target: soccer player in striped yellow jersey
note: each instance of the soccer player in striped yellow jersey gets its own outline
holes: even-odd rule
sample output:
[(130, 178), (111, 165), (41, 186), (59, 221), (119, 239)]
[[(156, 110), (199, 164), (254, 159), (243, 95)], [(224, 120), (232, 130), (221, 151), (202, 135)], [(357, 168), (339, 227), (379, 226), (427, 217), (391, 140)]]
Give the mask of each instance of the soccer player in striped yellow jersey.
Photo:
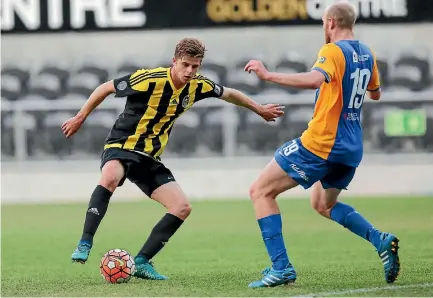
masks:
[(220, 98), (230, 103), (247, 108), (259, 115), (266, 121), (272, 121), (283, 115), (282, 107), (276, 104), (260, 105), (238, 90), (222, 86), (197, 73), (205, 54), (205, 45), (197, 39), (185, 38), (176, 45), (172, 66), (138, 70), (134, 73), (105, 83), (96, 88), (78, 114), (64, 123), (61, 128), (68, 138), (78, 131), (88, 115), (109, 95), (115, 93), (116, 97), (127, 97), (125, 108), (116, 121), (106, 140), (101, 159), (101, 178), (92, 195), (87, 210), (82, 237), (72, 255), (72, 261), (83, 263), (87, 261), (97, 229), (107, 210), (110, 198), (117, 187), (121, 187), (126, 178), (137, 185), (147, 196), (167, 207), (167, 212), (154, 228), (135, 258), (136, 270), (134, 276), (145, 279), (163, 280), (168, 278), (156, 271), (151, 260), (163, 247), (182, 224), (191, 212), (191, 207), (184, 193), (171, 172), (161, 161), (160, 157), (166, 146), (175, 121), (195, 103), (206, 98)]

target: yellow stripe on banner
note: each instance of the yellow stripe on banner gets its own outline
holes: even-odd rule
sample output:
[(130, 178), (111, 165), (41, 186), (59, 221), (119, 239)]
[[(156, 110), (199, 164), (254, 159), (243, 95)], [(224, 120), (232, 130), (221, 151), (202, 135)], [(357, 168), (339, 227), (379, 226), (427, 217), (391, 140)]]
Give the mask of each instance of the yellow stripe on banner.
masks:
[(110, 148), (122, 148), (122, 144), (118, 143), (115, 143), (111, 144), (107, 144), (104, 146), (104, 150)]

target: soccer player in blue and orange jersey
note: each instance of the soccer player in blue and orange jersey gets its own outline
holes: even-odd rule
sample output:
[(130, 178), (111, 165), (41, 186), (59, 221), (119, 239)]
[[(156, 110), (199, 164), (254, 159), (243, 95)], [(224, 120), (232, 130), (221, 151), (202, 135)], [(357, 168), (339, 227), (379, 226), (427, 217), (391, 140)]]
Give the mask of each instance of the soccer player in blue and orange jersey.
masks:
[(291, 74), (269, 73), (260, 61), (251, 60), (244, 69), (249, 72), (253, 71), (261, 79), (291, 87), (317, 89), (315, 107), (313, 117), (302, 136), (287, 143), (277, 150), (273, 159), (265, 168), (259, 177), (249, 189), (258, 222), (272, 265), (264, 271), (262, 279), (251, 283), (250, 287), (254, 288), (275, 286), (294, 282), (297, 276), (294, 268), (288, 257), (282, 234), (282, 222), (278, 205), (275, 199), (280, 193), (300, 185), (306, 189), (313, 186), (311, 201), (312, 207), (320, 214), (338, 223), (352, 232), (372, 243), (376, 249), (383, 263), (386, 282), (391, 283), (395, 281), (400, 269), (398, 253), (398, 240), (394, 235), (379, 231), (352, 207), (337, 200), (341, 190), (346, 189), (353, 178), (356, 170), (361, 161), (363, 153), (363, 138), (360, 118), (363, 101), (366, 93), (372, 100), (378, 100), (381, 94), (378, 68), (374, 54), (364, 43), (354, 39), (353, 30), (356, 19), (356, 14), (353, 6), (345, 2), (339, 2), (325, 9), (323, 23), (326, 40), (311, 71), (307, 73)]

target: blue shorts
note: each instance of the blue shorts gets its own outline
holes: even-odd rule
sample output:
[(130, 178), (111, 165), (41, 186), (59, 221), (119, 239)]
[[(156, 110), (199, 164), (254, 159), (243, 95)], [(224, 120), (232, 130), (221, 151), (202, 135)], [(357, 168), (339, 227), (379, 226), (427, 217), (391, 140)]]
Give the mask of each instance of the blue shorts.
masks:
[(277, 162), (284, 171), (299, 184), (306, 189), (310, 188), (315, 182), (320, 181), (324, 189), (331, 188), (346, 189), (355, 175), (356, 168), (340, 163), (330, 162), (308, 151), (301, 143), (299, 139), (295, 139), (281, 146), (275, 153), (275, 158)]

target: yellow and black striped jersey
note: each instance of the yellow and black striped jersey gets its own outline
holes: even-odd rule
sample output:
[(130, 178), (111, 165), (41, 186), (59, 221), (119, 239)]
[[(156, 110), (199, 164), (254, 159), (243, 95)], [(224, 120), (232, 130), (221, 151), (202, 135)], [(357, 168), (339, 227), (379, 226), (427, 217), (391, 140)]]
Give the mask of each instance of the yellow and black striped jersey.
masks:
[(168, 138), (175, 120), (195, 103), (205, 98), (212, 97), (221, 97), (223, 93), (223, 86), (217, 84), (205, 77), (198, 74), (182, 88), (176, 89), (171, 78), (170, 68), (140, 69), (132, 74), (113, 80), (116, 91), (116, 97), (127, 97), (125, 109), (119, 116), (106, 139), (104, 148), (119, 148), (141, 152), (157, 158), (162, 154), (168, 142)]

